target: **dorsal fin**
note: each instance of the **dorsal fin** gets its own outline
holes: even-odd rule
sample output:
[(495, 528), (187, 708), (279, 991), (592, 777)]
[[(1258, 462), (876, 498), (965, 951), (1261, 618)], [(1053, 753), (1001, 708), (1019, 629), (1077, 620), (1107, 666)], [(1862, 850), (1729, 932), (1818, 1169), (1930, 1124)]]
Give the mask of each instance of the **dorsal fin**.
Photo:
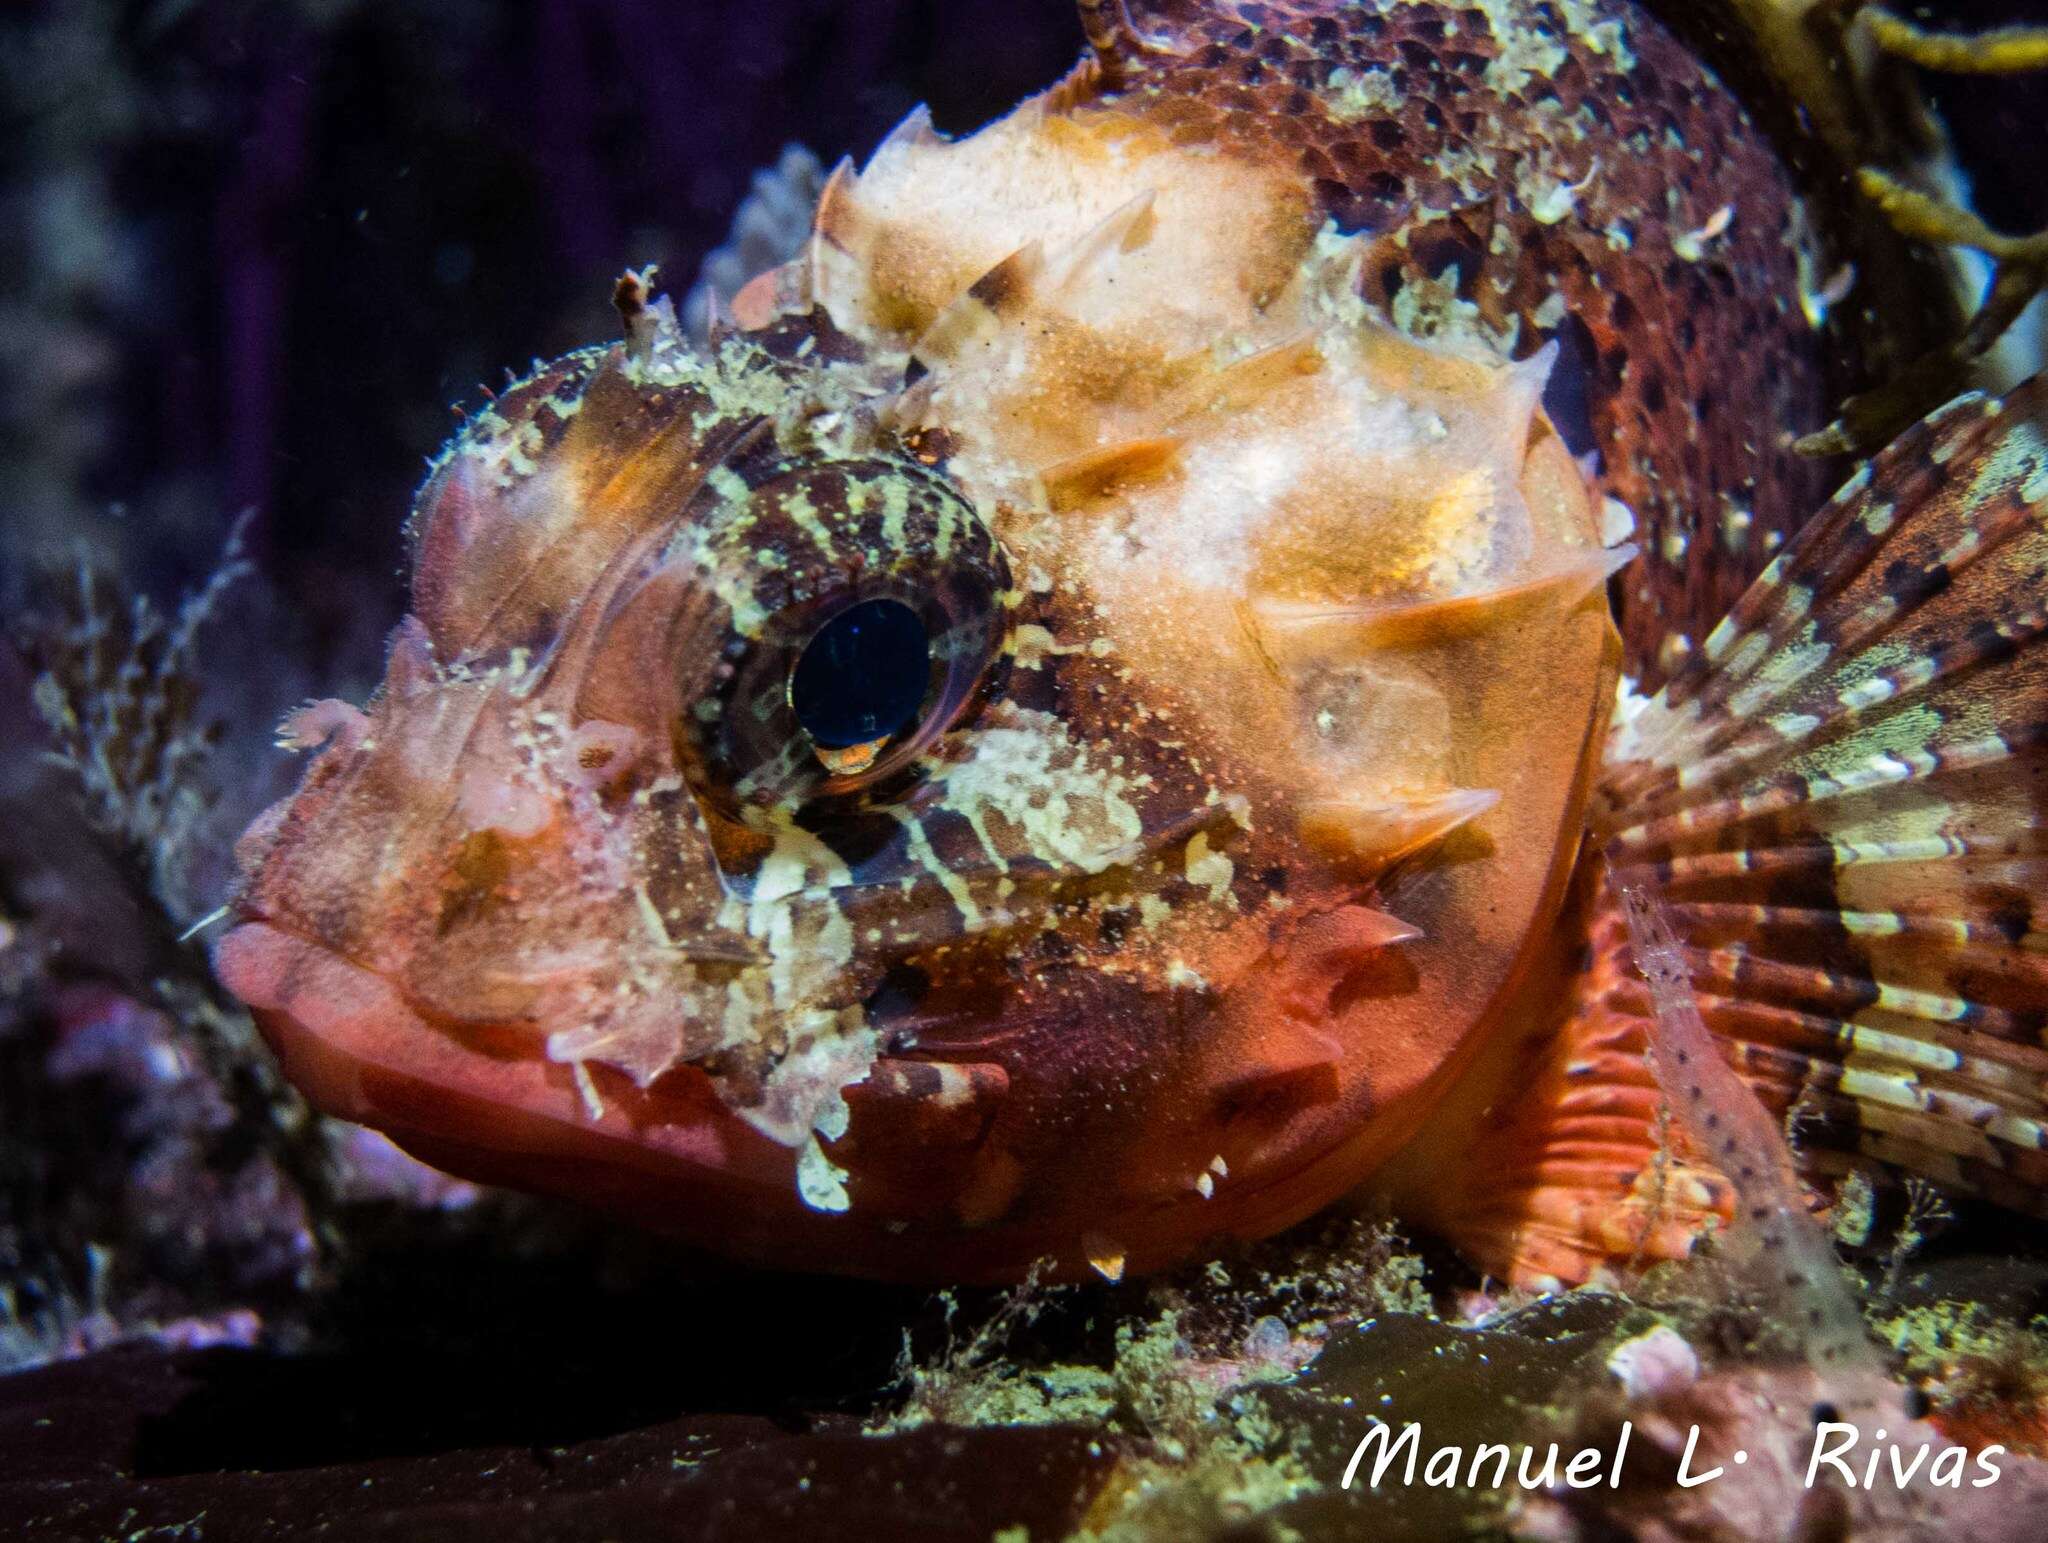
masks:
[(911, 350), (913, 365), (928, 369), (960, 357), (973, 344), (988, 340), (1006, 320), (1020, 313), (1030, 300), (1045, 265), (1043, 244), (1033, 239), (987, 270), (942, 310), (919, 337)]
[(921, 102), (893, 127), (871, 155), (867, 164), (871, 167), (886, 156), (904, 150), (939, 146), (946, 142), (933, 127), (929, 105)]
[(1324, 361), (1316, 333), (1306, 332), (1199, 375), (1165, 404), (1160, 419), (1167, 426), (1187, 425), (1206, 415), (1235, 413), (1255, 404), (1279, 386), (1323, 369)]
[(1096, 224), (1052, 255), (1046, 267), (1047, 288), (1055, 290), (1073, 290), (1083, 287), (1119, 256), (1142, 249), (1150, 242), (1157, 226), (1155, 211), (1156, 189), (1147, 188), (1111, 212)]
[(1302, 804), (1299, 817), (1303, 836), (1311, 843), (1378, 870), (1433, 846), (1498, 803), (1500, 794), (1492, 789), (1451, 789), (1438, 793), (1399, 797), (1373, 796), (1315, 800)]
[(860, 293), (864, 282), (860, 263), (848, 247), (857, 223), (854, 195), (858, 179), (851, 157), (842, 157), (826, 180), (814, 212), (811, 235), (802, 258), (802, 291), (823, 304), (835, 298), (851, 299)]

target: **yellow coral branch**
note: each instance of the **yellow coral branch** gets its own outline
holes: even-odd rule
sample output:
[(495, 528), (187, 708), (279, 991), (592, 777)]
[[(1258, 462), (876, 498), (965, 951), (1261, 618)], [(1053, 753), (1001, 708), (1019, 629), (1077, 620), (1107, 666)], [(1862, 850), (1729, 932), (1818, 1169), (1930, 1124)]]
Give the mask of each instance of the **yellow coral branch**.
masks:
[(2019, 238), (1996, 233), (1971, 211), (1925, 194), (1878, 167), (1866, 166), (1858, 172), (1858, 182), (1865, 195), (1873, 200), (1896, 230), (1911, 239), (1938, 245), (1956, 245), (1978, 250), (2002, 262), (2030, 263), (2048, 260), (2048, 230)]
[(1800, 452), (1816, 455), (1863, 453), (1876, 448), (1954, 389), (1956, 369), (1987, 353), (2039, 294), (2048, 293), (2048, 229), (2019, 237), (1996, 232), (1971, 210), (1921, 191), (1877, 166), (1864, 166), (1857, 174), (1859, 187), (1901, 236), (1935, 246), (1963, 247), (1981, 252), (1993, 261), (1992, 279), (1963, 332), (1950, 344), (1920, 358), (1892, 382), (1845, 401), (1835, 422), (1797, 441)]
[(2048, 28), (2013, 26), (1974, 35), (1926, 31), (1881, 7), (1870, 7), (1861, 13), (1875, 41), (1884, 51), (1931, 71), (1964, 74), (2012, 74), (2048, 68)]

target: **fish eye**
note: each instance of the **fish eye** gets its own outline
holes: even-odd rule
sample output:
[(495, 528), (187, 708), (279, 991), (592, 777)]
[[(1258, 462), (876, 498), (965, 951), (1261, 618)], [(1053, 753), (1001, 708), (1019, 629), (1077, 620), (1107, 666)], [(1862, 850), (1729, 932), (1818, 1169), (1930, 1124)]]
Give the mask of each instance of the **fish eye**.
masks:
[(924, 620), (909, 606), (892, 598), (863, 600), (831, 617), (812, 635), (791, 669), (788, 685), (789, 706), (828, 770), (842, 775), (865, 771), (885, 744), (915, 723), (933, 686), (931, 640)]
[(711, 630), (691, 638), (687, 659), (695, 681), (675, 714), (680, 760), (699, 801), (737, 819), (749, 808), (803, 809), (816, 818), (915, 795), (934, 743), (972, 723), (983, 706), (1001, 694), (1008, 676), (1004, 646), (1015, 601), (1003, 545), (943, 471), (889, 454), (843, 459), (777, 453), (735, 463), (703, 492), (706, 506), (686, 525), (674, 563), (681, 564), (683, 593), (709, 599), (674, 611), (674, 591), (656, 585), (647, 592), (674, 617), (702, 617)]

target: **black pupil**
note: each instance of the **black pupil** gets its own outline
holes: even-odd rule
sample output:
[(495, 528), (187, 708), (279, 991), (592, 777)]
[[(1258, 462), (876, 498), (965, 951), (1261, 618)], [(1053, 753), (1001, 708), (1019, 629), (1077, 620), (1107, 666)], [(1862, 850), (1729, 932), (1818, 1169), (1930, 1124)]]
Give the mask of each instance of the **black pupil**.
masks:
[(829, 620), (808, 642), (790, 678), (789, 701), (800, 724), (816, 744), (829, 749), (869, 743), (898, 733), (911, 721), (924, 701), (929, 679), (929, 638), (923, 621), (911, 608), (895, 600), (880, 599), (859, 603)]

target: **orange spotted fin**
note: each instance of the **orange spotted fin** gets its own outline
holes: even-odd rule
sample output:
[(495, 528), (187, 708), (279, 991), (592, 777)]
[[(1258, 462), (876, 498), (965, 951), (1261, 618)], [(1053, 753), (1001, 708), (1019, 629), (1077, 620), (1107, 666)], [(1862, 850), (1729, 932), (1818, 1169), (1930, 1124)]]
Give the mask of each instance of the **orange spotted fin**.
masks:
[(1655, 1010), (1613, 891), (1640, 881), (1660, 896), (1704, 1024), (1787, 1131), (1806, 1175), (1910, 1173), (2033, 1215), (2048, 1215), (2048, 586), (2048, 377), (2036, 377), (2001, 401), (1965, 396), (1910, 430), (1856, 475), (1793, 540), (1652, 700), (1623, 701), (1591, 812), (1575, 905), (1560, 933), (1585, 939), (1560, 981), (1527, 987), (1529, 1031), (1464, 1093), (1465, 1171), (1483, 1179), (1439, 1190), (1426, 1218), (1486, 1268), (1515, 1280), (1584, 1279), (1602, 1265), (1683, 1254), (1710, 1217), (1732, 1218), (1738, 1195), (1669, 1112), (1645, 1058)]

